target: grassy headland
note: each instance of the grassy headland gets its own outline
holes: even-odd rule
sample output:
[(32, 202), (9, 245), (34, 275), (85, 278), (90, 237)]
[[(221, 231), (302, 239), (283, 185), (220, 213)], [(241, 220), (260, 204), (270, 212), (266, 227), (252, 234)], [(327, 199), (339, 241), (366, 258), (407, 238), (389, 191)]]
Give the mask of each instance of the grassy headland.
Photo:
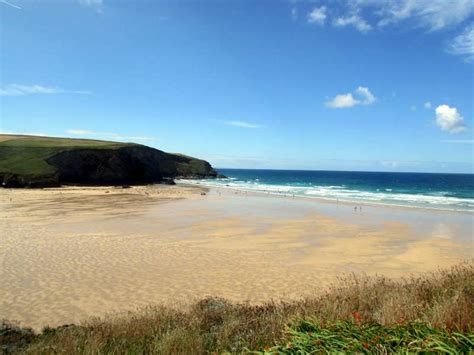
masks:
[(11, 135), (0, 135), (0, 181), (4, 186), (19, 187), (27, 186), (32, 187), (57, 186), (61, 184), (95, 185), (114, 184), (131, 184), (153, 182), (159, 182), (164, 179), (185, 176), (213, 177), (217, 175), (208, 162), (183, 155), (171, 154), (139, 144), (80, 139), (29, 136)]
[(462, 264), (455, 267), (418, 277), (396, 280), (379, 277), (351, 276), (343, 278), (321, 295), (295, 302), (270, 302), (261, 305), (235, 304), (219, 298), (205, 299), (184, 309), (161, 306), (151, 306), (138, 311), (98, 318), (75, 325), (44, 329), (42, 333), (36, 335), (30, 330), (5, 322), (0, 332), (0, 343), (4, 351), (38, 354), (54, 353), (69, 354), (110, 353), (219, 353), (224, 352), (311, 353), (347, 352), (374, 353), (431, 351), (450, 353), (471, 352), (474, 347), (474, 336), (472, 332), (474, 323), (474, 268), (472, 264)]
[(29, 174), (39, 176), (46, 176), (55, 172), (55, 167), (47, 163), (47, 159), (62, 152), (77, 149), (118, 149), (131, 144), (94, 140), (43, 137), (11, 135), (0, 135), (0, 171), (15, 174)]

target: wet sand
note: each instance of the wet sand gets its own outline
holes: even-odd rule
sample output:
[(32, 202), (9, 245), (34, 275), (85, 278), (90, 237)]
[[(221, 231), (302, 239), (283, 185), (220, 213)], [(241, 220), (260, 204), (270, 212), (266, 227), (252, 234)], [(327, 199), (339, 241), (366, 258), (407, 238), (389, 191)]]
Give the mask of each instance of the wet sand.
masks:
[(473, 258), (473, 215), (466, 213), (449, 213), (419, 210), (364, 206), (361, 212), (355, 212), (352, 205), (330, 203), (285, 197), (264, 196), (233, 191), (181, 186), (144, 186), (127, 189), (115, 188), (79, 188), (28, 190), (0, 189), (0, 226), (1, 230), (0, 259), (0, 318), (15, 320), (38, 329), (43, 326), (70, 323), (109, 312), (130, 310), (153, 303), (184, 303), (210, 295), (225, 297), (235, 301), (261, 302), (271, 299), (296, 299), (320, 292), (339, 275), (349, 272), (375, 274), (400, 277), (445, 267)]

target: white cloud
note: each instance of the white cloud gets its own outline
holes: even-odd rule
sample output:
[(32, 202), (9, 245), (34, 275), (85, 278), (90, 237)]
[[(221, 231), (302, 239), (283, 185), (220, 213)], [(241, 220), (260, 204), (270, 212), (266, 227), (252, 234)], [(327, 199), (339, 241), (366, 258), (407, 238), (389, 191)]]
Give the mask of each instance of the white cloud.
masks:
[(80, 129), (70, 129), (66, 131), (67, 134), (81, 136), (87, 136), (102, 137), (103, 139), (122, 140), (126, 140), (137, 141), (135, 140), (144, 141), (151, 141), (156, 139), (154, 137), (140, 136), (125, 136), (117, 133), (105, 132), (100, 132), (88, 130)]
[(6, 0), (0, 0), (0, 3), (2, 3), (9, 6), (14, 8), (17, 9), (21, 10), (22, 8), (19, 6)]
[(79, 4), (81, 4), (81, 5), (93, 8), (98, 13), (103, 13), (103, 7), (104, 5), (103, 0), (78, 0)]
[(359, 86), (354, 92), (358, 98), (355, 98), (352, 93), (342, 94), (337, 95), (331, 100), (326, 102), (326, 106), (333, 108), (347, 108), (352, 107), (358, 105), (368, 105), (374, 103), (376, 100), (375, 96), (371, 93), (369, 89), (366, 87)]
[(359, 31), (363, 33), (365, 33), (371, 30), (372, 26), (366, 22), (363, 18), (356, 14), (346, 17), (339, 17), (334, 20), (333, 23), (334, 26), (339, 27), (353, 26), (354, 27)]
[(474, 22), (464, 28), (463, 32), (454, 38), (451, 44), (449, 45), (448, 50), (450, 53), (458, 55), (465, 56), (467, 61), (474, 61)]
[(436, 115), (436, 122), (437, 126), (441, 128), (444, 131), (451, 133), (458, 133), (462, 132), (466, 130), (463, 117), (458, 112), (457, 108), (451, 107), (447, 105), (440, 105), (435, 109)]
[(236, 127), (253, 129), (260, 128), (261, 126), (261, 125), (250, 123), (243, 121), (225, 121), (224, 123), (227, 125), (235, 126)]
[(315, 7), (308, 15), (308, 23), (322, 25), (324, 25), (325, 22), (327, 17), (326, 10), (327, 10), (326, 6), (322, 6), (320, 7)]
[(371, 104), (375, 102), (376, 100), (375, 96), (371, 93), (367, 87), (363, 87), (359, 86), (356, 90), (357, 93), (363, 97), (362, 104)]
[(428, 101), (424, 103), (424, 108), (427, 109), (431, 109), (432, 107), (432, 105), (430, 101)]
[(349, 94), (341, 94), (337, 95), (330, 101), (326, 102), (326, 106), (333, 108), (345, 108), (354, 106), (359, 104), (360, 102), (353, 97), (352, 93), (347, 93)]
[(0, 96), (17, 96), (33, 94), (92, 94), (88, 91), (76, 91), (66, 90), (55, 87), (49, 87), (37, 85), (27, 85), (11, 84), (9, 85), (5, 85), (0, 88)]

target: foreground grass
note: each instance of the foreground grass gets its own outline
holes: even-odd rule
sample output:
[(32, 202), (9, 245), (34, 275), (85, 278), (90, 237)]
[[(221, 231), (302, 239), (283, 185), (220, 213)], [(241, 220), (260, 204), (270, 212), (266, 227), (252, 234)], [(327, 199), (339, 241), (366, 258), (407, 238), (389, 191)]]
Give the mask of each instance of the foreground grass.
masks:
[(292, 354), (309, 353), (332, 353), (336, 352), (345, 353), (380, 353), (384, 354), (392, 353), (437, 352), (452, 354), (463, 353), (470, 353), (474, 347), (474, 335), (470, 333), (465, 334), (459, 332), (433, 328), (421, 322), (412, 322), (387, 326), (383, 326), (377, 323), (365, 323), (346, 321), (324, 326), (322, 326), (316, 322), (303, 321), (298, 325), (290, 328), (288, 332), (290, 336), (288, 343), (269, 348), (264, 348), (264, 353), (288, 353)]
[(420, 277), (398, 280), (376, 277), (353, 276), (342, 279), (324, 294), (294, 302), (270, 302), (260, 305), (234, 304), (220, 298), (209, 298), (183, 309), (160, 306), (147, 307), (139, 311), (89, 320), (80, 325), (75, 325), (44, 329), (40, 335), (6, 322), (0, 330), (0, 343), (4, 351), (36, 354), (57, 353), (65, 354), (134, 353), (185, 353), (258, 352), (303, 353), (347, 352), (374, 353), (433, 351), (451, 353), (472, 352), (474, 339), (472, 332), (474, 319), (474, 269), (472, 264), (463, 264), (458, 266)]

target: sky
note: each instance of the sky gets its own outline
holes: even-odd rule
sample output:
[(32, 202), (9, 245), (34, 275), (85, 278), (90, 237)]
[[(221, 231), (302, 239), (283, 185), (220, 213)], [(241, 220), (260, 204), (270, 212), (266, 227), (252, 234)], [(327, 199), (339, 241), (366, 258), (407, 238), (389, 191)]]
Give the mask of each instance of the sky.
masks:
[(0, 0), (0, 132), (137, 142), (170, 152), (178, 152), (205, 159), (218, 168), (253, 168), (474, 173), (474, 71), (474, 2), (470, 0), (370, 0), (255, 1), (49, 0)]

